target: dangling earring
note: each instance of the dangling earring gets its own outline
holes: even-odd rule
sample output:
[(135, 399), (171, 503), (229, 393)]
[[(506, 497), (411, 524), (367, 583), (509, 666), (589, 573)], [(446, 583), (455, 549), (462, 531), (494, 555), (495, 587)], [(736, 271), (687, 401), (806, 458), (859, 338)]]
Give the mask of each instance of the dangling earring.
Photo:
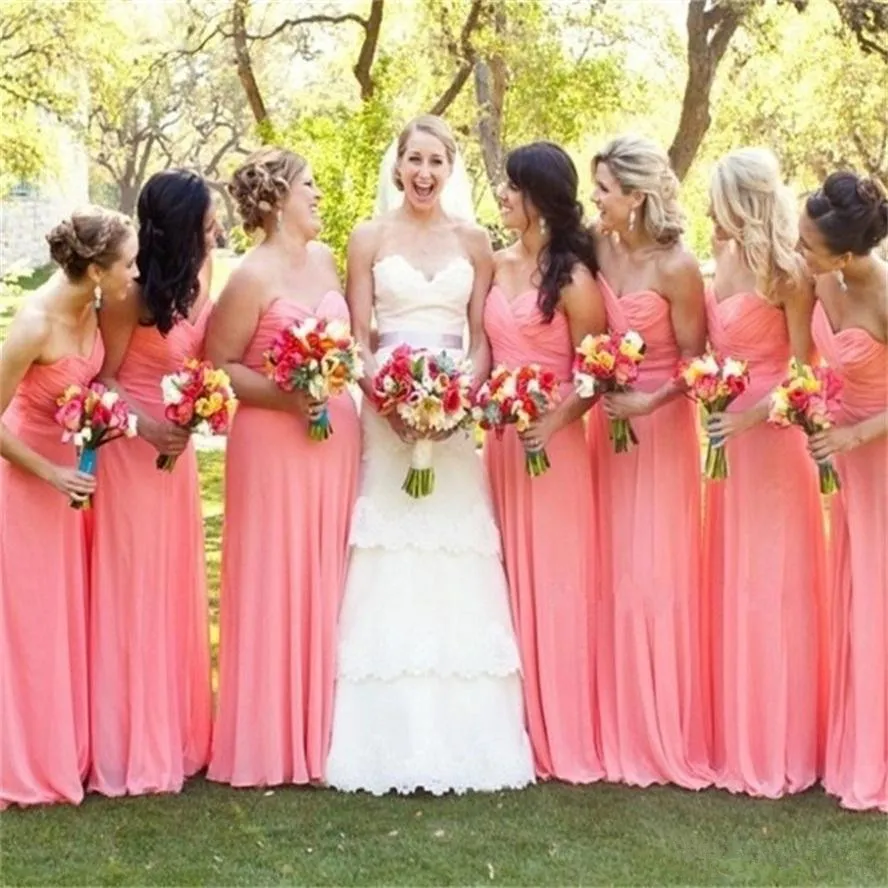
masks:
[(276, 213), (276, 231), (280, 231), (282, 227), (282, 210), (278, 209)]
[(628, 222), (628, 227), (629, 231), (633, 231), (635, 226), (636, 214), (636, 210), (633, 208), (630, 212)]
[(101, 307), (103, 296), (101, 288), (97, 283), (94, 289), (93, 294), (93, 298), (94, 308), (98, 311)]
[(539, 222), (539, 229), (542, 236), (545, 237), (548, 235), (548, 226), (544, 218), (540, 217)]
[(836, 278), (840, 288), (843, 292), (847, 290), (847, 286), (844, 277), (843, 271), (840, 269), (835, 272)]

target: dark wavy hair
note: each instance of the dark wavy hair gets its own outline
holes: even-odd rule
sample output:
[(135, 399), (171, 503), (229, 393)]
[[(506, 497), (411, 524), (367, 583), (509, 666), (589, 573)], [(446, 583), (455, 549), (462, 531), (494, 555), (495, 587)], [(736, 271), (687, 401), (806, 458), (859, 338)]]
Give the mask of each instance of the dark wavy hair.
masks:
[(549, 241), (541, 252), (538, 261), (538, 269), (541, 279), (537, 305), (547, 322), (553, 319), (562, 288), (571, 282), (573, 267), (580, 261), (595, 275), (599, 271), (593, 241), (583, 222), (583, 207), (578, 198), (578, 172), (572, 160), (560, 146), (541, 140), (511, 151), (506, 160), (506, 172), (510, 182), (538, 211), (549, 232)]
[(855, 255), (866, 255), (888, 236), (888, 198), (883, 188), (875, 179), (862, 177), (850, 171), (838, 171), (829, 175), (819, 190), (806, 199), (806, 212), (821, 232), (830, 251), (836, 255), (851, 253)]
[(154, 174), (143, 187), (138, 200), (139, 246), (137, 258), (141, 295), (145, 310), (144, 325), (156, 327), (165, 336), (179, 320), (187, 317), (197, 298), (199, 289), (198, 275), (206, 257), (205, 217), (211, 201), (210, 191), (205, 181), (197, 174), (184, 170), (168, 170)]

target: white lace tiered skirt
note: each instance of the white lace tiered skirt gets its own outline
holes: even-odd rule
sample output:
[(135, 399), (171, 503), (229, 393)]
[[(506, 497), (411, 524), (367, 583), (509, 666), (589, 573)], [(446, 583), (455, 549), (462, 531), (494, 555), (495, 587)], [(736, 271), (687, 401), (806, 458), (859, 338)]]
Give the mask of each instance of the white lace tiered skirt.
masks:
[(362, 484), (351, 531), (352, 554), (341, 618), (332, 743), (327, 766), (327, 782), (338, 789), (409, 793), (420, 788), (436, 794), (521, 787), (533, 781), (532, 755), (524, 724), (519, 658), (510, 616), (506, 583), (481, 464), (470, 441), (458, 436), (435, 446), (436, 490), (430, 497), (414, 501), (400, 489), (410, 461), (410, 448), (396, 439), (385, 422), (365, 409), (365, 445)]

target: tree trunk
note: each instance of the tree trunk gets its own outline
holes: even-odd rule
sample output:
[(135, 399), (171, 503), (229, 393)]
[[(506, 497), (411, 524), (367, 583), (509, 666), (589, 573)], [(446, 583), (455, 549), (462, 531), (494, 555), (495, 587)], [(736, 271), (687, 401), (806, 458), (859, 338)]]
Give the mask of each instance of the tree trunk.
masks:
[[(487, 177), (492, 190), (496, 190), (502, 180), (504, 151), (503, 144), (503, 115), (508, 73), (505, 61), (499, 52), (494, 51), (485, 59), (480, 59), (475, 63), (474, 74), (476, 100), (479, 108), (478, 135)], [(505, 35), (506, 21), (504, 3), (498, 2), (496, 8), (493, 21), (495, 35), (500, 39)]]
[(360, 86), (361, 101), (366, 101), (373, 96), (375, 89), (375, 83), (372, 76), (372, 68), (375, 58), (384, 10), (384, 0), (372, 0), (369, 14), (364, 23), (364, 36), (357, 61), (353, 68), (353, 72)]
[(734, 0), (690, 0), (687, 18), (688, 38), (687, 42), (688, 72), (679, 125), (669, 149), (670, 162), (679, 180), (684, 180), (711, 124), (710, 97), (717, 70), (749, 4), (744, 4)]
[(249, 0), (233, 0), (232, 13), (232, 37), (234, 46), (238, 75), (254, 118), (259, 128), (260, 135), (270, 129), (271, 123), (253, 69), (246, 29), (246, 21), (249, 4)]

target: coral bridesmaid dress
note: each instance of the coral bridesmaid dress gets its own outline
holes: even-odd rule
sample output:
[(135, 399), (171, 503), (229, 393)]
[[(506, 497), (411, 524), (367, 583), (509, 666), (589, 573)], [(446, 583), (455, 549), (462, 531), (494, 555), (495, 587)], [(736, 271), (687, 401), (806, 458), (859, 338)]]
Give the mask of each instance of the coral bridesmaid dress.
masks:
[[(93, 756), (89, 788), (110, 796), (180, 791), (185, 778), (204, 768), (208, 760), (212, 713), (208, 613), (204, 560), (204, 543), (197, 461), (192, 444), (180, 455), (171, 473), (155, 468), (156, 451), (140, 437), (113, 444), (100, 455), (92, 537), (90, 616), (90, 704)], [(200, 356), (211, 306), (208, 301), (193, 323), (181, 319), (164, 338), (155, 327), (136, 327), (117, 376), (120, 385), (154, 418), (162, 418), (161, 377), (178, 370), (185, 358)]]
[[(219, 701), (209, 779), (242, 787), (323, 781), (330, 738), (335, 670), (336, 630), (347, 565), (349, 523), (355, 497), (360, 457), (360, 426), (354, 402), (347, 392), (328, 404), (333, 435), (323, 443), (310, 440), (305, 423), (287, 413), (241, 405), (230, 434), (227, 453), (222, 570)], [(261, 373), (264, 353), (283, 326), (303, 321), (310, 313), (296, 302), (276, 299), (262, 316), (244, 357), (244, 364)], [(314, 312), (319, 317), (348, 319), (348, 309), (342, 295), (332, 290), (323, 297)]]
[[(701, 551), (701, 497), (700, 452), (695, 405), (679, 397), (646, 416), (631, 419), (640, 443), (630, 453), (613, 453), (604, 413), (591, 415), (588, 428), (598, 494), (598, 520), (603, 574), (596, 616), (599, 703), (603, 760), (607, 779), (640, 786), (669, 783), (696, 790), (710, 783), (700, 615)], [(655, 291), (640, 291), (617, 298), (604, 278), (599, 276), (610, 328), (619, 334), (635, 328), (648, 346), (635, 389), (655, 392), (673, 376), (680, 354), (671, 325), (669, 303)]]
[[(883, 437), (834, 458), (843, 489), (830, 500), (831, 573), (830, 596), (829, 704), (827, 722), (824, 787), (847, 808), (888, 810), (888, 552), (888, 437)], [(815, 309), (813, 332), (819, 351), (844, 379), (841, 422), (852, 424), (883, 412), (888, 406), (888, 347), (859, 327), (834, 331), (821, 303)]]
[[(66, 497), (40, 479), (0, 459), (0, 806), (81, 801), (90, 757), (87, 702), (86, 565), (83, 512), (71, 508)], [(87, 385), (100, 369), (105, 354), (98, 332), (89, 357), (71, 354), (47, 365), (31, 365), (2, 418), (11, 433), (55, 464), (76, 466), (75, 445), (62, 443), (60, 427), (53, 421), (57, 397), (71, 384)], [(100, 451), (100, 461), (116, 443)]]
[[(824, 650), (825, 540), (816, 466), (807, 453), (805, 434), (798, 428), (781, 429), (762, 423), (726, 442), (729, 478), (705, 485), (705, 583), (707, 590), (709, 652), (712, 667), (713, 761), (716, 785), (734, 792), (773, 798), (809, 788), (818, 779), (825, 696)], [(719, 302), (711, 291), (706, 296), (710, 344), (720, 354), (748, 361), (749, 389), (729, 407), (730, 412), (743, 411), (759, 403), (786, 376), (791, 350), (784, 311), (754, 292), (738, 292)]]
[[(577, 783), (591, 782), (605, 775), (599, 757), (593, 710), (594, 661), (589, 589), (598, 579), (598, 567), (588, 541), (592, 538), (592, 478), (582, 419), (555, 434), (546, 447), (552, 466), (542, 477), (531, 478), (525, 470), (525, 451), (513, 426), (506, 429), (501, 440), (490, 434), (486, 442), (486, 459), (497, 521), (500, 529), (512, 611), (522, 660), (526, 714), (537, 776)], [(569, 393), (574, 350), (566, 318), (558, 311), (548, 324), (537, 308), (537, 291), (527, 291), (510, 300), (495, 284), (485, 304), (485, 328), (492, 347), (494, 362), (513, 369), (533, 362), (554, 373), (562, 383), (562, 392)]]

